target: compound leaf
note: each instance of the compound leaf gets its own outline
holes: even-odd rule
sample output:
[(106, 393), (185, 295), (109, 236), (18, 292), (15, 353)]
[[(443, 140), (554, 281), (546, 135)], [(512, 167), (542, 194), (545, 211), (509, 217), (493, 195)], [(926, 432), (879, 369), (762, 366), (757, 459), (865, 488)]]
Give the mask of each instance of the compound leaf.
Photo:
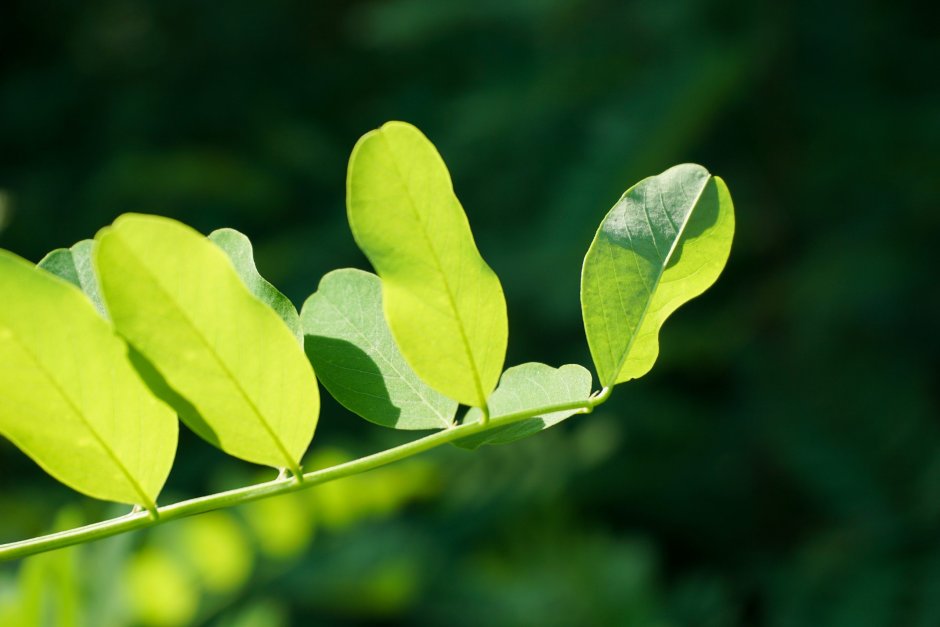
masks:
[(728, 258), (734, 230), (733, 205), (727, 188), (723, 181), (698, 165), (684, 164), (672, 168), (659, 175), (645, 179), (627, 191), (603, 220), (587, 253), (582, 270), (581, 301), (586, 334), (601, 385), (608, 386), (640, 377), (651, 369), (657, 357), (659, 330), (669, 315), (686, 302), (703, 292), (715, 282)]
[(176, 450), (178, 423), (172, 411), (151, 394), (130, 363), (125, 342), (117, 336), (79, 289), (7, 251), (0, 251), (0, 291), (4, 298), (0, 313), (0, 433), (33, 459), (52, 476), (73, 489), (93, 497), (152, 508), (170, 470)]
[(445, 395), (466, 405), (483, 406), (489, 393), (495, 388), (505, 358), (508, 330), (505, 300), (500, 282), (477, 250), (466, 215), (454, 193), (448, 170), (434, 146), (417, 128), (403, 122), (390, 122), (360, 138), (351, 155), (347, 179), (347, 205), (349, 222), (356, 242), (370, 260), (382, 280), (384, 312), (393, 335), (405, 359), (422, 379)]
[(98, 281), (94, 271), (92, 260), (94, 241), (88, 239), (77, 242), (70, 248), (64, 248), (56, 249), (48, 253), (37, 265), (41, 268), (56, 275), (81, 289), (92, 302), (101, 315), (107, 319), (108, 315), (101, 297)]
[(341, 269), (329, 273), (323, 277), (316, 292), (309, 297), (302, 309), (301, 318), (306, 338), (306, 350), (321, 382), (344, 407), (364, 418), (379, 425), (401, 429), (433, 429), (451, 427), (458, 403), (433, 390), (417, 376), (402, 356), (383, 317), (381, 280), (373, 274), (355, 269)]
[[(588, 401), (591, 395), (592, 377), (589, 371), (579, 365), (569, 364), (556, 369), (541, 363), (531, 362), (507, 369), (501, 377), (499, 385), (489, 398), (488, 405), (492, 418), (563, 403)], [(576, 408), (549, 413), (497, 428), (487, 432), (463, 438), (455, 442), (458, 446), (471, 449), (487, 444), (503, 444), (527, 437), (546, 429), (581, 411)], [(471, 408), (464, 419), (464, 423), (477, 422), (482, 417), (479, 409)]]
[(303, 346), (303, 334), (298, 313), (292, 302), (273, 285), (261, 276), (256, 267), (252, 245), (248, 237), (236, 230), (224, 227), (209, 234), (209, 239), (226, 253), (239, 276), (253, 295), (273, 309), (287, 325), (299, 343)]
[(275, 312), (251, 294), (223, 251), (199, 233), (178, 222), (163, 217), (126, 214), (98, 234), (95, 259), (103, 295), (116, 328), (153, 367), (166, 384), (187, 401), (194, 411), (181, 413), (181, 418), (199, 435), (231, 455), (253, 462), (300, 471), (300, 460), (313, 435), (319, 413), (319, 397), (313, 370), (291, 332)]

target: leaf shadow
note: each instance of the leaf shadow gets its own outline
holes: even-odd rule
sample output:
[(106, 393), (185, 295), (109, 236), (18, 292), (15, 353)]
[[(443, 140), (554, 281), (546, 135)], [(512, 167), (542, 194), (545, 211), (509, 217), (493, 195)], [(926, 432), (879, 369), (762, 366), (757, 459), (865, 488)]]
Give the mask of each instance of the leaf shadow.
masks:
[(195, 407), (188, 400), (173, 389), (148, 359), (134, 347), (128, 344), (128, 358), (138, 374), (154, 395), (172, 408), (186, 425), (199, 436), (216, 447), (221, 448), (221, 444), (215, 431), (206, 422)]
[(718, 187), (714, 177), (710, 177), (701, 194), (698, 202), (693, 213), (685, 227), (682, 237), (668, 263), (666, 268), (671, 268), (680, 262), (685, 245), (689, 242), (693, 241), (717, 224), (720, 216), (720, 204)]
[(396, 428), (403, 412), (391, 399), (384, 376), (374, 360), (357, 346), (349, 341), (325, 336), (307, 334), (304, 338), (304, 349), (315, 370), (317, 377), (327, 390), (343, 407), (369, 421), (385, 427)]

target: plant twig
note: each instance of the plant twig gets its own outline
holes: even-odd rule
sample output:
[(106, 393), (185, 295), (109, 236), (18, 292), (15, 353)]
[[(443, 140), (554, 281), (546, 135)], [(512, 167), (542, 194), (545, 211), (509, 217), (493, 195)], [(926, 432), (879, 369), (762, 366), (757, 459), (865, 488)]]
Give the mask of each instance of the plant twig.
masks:
[(0, 562), (17, 559), (44, 552), (98, 540), (128, 532), (152, 527), (174, 520), (210, 511), (251, 502), (273, 496), (294, 492), (370, 470), (405, 459), (461, 438), (481, 433), (530, 418), (560, 411), (577, 410), (581, 413), (589, 413), (609, 397), (611, 388), (606, 388), (584, 401), (565, 402), (513, 413), (446, 429), (390, 449), (351, 461), (293, 477), (281, 476), (271, 481), (183, 501), (151, 510), (135, 511), (120, 517), (64, 531), (6, 544), (0, 545)]

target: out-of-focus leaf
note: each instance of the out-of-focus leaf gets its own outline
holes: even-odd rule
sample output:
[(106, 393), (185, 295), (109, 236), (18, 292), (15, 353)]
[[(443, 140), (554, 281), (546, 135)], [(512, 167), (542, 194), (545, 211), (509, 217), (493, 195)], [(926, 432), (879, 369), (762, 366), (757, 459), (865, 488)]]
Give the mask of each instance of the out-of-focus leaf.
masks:
[(508, 332), (505, 300), (500, 282), (477, 250), (466, 215), (454, 193), (448, 170), (434, 146), (417, 128), (403, 122), (390, 122), (360, 138), (350, 158), (347, 182), (347, 205), (349, 222), (356, 242), (370, 260), (382, 280), (384, 311), (393, 335), (406, 360), (423, 380), (445, 395), (466, 405), (482, 406), (497, 383), (505, 356)]
[(303, 344), (303, 334), (298, 313), (292, 302), (273, 285), (261, 276), (256, 267), (252, 245), (248, 237), (236, 230), (229, 228), (222, 228), (209, 234), (209, 239), (223, 250), (230, 259), (236, 271), (250, 291), (260, 300), (270, 306), (282, 319), (301, 344)]
[(203, 236), (176, 221), (155, 216), (125, 215), (97, 235), (96, 263), (101, 282), (101, 289), (116, 328), (154, 367), (169, 386), (190, 403), (194, 411), (181, 413), (181, 417), (198, 435), (232, 455), (253, 462), (299, 471), (299, 462), (312, 437), (319, 413), (319, 397), (313, 370), (293, 335), (273, 310), (250, 293), (223, 252)]
[(176, 450), (178, 422), (172, 412), (151, 394), (128, 360), (127, 346), (114, 332), (79, 289), (6, 251), (0, 251), (0, 292), (4, 300), (0, 312), (0, 434), (8, 438), (57, 480), (92, 497), (152, 507), (170, 471)]
[(147, 547), (136, 554), (127, 566), (126, 582), (131, 603), (138, 622), (144, 625), (156, 627), (174, 627), (187, 624), (195, 616), (199, 603), (199, 589), (192, 577), (180, 563), (164, 551), (153, 547)]
[(628, 190), (602, 221), (584, 260), (581, 287), (582, 312), (588, 342), (601, 384), (605, 387), (639, 377), (650, 370), (658, 354), (658, 333), (666, 318), (681, 305), (705, 291), (717, 279), (728, 257), (734, 230), (733, 206), (725, 183), (698, 165), (683, 164), (644, 180)]
[(401, 429), (426, 429), (445, 428), (451, 425), (457, 408), (457, 403), (432, 389), (417, 376), (402, 356), (392, 336), (382, 310), (382, 291), (380, 279), (373, 274), (355, 269), (341, 269), (324, 275), (316, 292), (305, 302), (301, 316), (306, 342), (307, 353), (315, 368), (319, 379), (335, 398), (347, 409), (376, 424)]
[[(386, 517), (394, 513), (406, 503), (439, 492), (440, 488), (437, 481), (439, 474), (435, 465), (421, 459), (410, 459), (402, 463), (319, 485), (305, 493), (316, 515), (317, 524), (328, 530), (335, 531), (349, 527), (365, 519)], [(325, 468), (349, 461), (354, 458), (340, 449), (322, 448), (310, 456), (307, 466), (311, 468)]]
[[(29, 557), (22, 564), (17, 583), (17, 602), (9, 609), (10, 615), (5, 618), (0, 611), (0, 616), (9, 620), (0, 624), (13, 626), (54, 625), (58, 627), (78, 627), (83, 624), (81, 609), (81, 589), (79, 585), (79, 572), (76, 558), (78, 554), (77, 549), (72, 548)], [(57, 514), (55, 530), (68, 529), (82, 524), (82, 518), (73, 509), (66, 509)]]
[(297, 555), (306, 548), (311, 540), (314, 528), (313, 515), (305, 495), (290, 494), (261, 500), (243, 506), (242, 511), (252, 532), (256, 543), (266, 555), (280, 559), (286, 559)]
[(92, 260), (94, 240), (82, 240), (68, 249), (62, 248), (51, 251), (37, 264), (39, 267), (52, 273), (80, 288), (92, 302), (101, 315), (107, 318), (107, 313), (101, 296), (97, 278), (94, 271)]
[(201, 516), (190, 518), (181, 523), (180, 531), (187, 562), (193, 567), (206, 591), (218, 594), (231, 593), (242, 586), (250, 574), (253, 564), (253, 553), (243, 531), (228, 512), (212, 512)]
[[(556, 369), (541, 363), (532, 362), (509, 368), (503, 373), (499, 385), (490, 397), (488, 404), (493, 418), (550, 405), (569, 402), (586, 401), (590, 398), (592, 381), (591, 373), (580, 365), (568, 364)], [(579, 413), (579, 409), (553, 412), (501, 427), (488, 432), (463, 438), (454, 443), (461, 447), (471, 449), (487, 444), (503, 444), (527, 437), (555, 425), (574, 414)], [(467, 414), (464, 423), (480, 421), (480, 409), (472, 408)]]
[(286, 608), (270, 600), (262, 600), (251, 604), (244, 608), (238, 610), (233, 616), (227, 615), (219, 620), (218, 627), (285, 627), (290, 625), (289, 613)]

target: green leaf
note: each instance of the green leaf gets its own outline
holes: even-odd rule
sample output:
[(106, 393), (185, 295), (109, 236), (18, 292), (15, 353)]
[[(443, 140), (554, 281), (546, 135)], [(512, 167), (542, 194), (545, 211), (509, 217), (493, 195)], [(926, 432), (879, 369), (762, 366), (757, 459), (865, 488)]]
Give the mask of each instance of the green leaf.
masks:
[(303, 346), (303, 334), (298, 313), (292, 302), (269, 282), (260, 275), (255, 264), (252, 244), (247, 236), (231, 228), (224, 228), (211, 232), (208, 237), (211, 241), (224, 251), (231, 261), (237, 273), (253, 295), (273, 309), (282, 319), (297, 339), (299, 343)]
[(0, 291), (4, 300), (0, 312), (0, 432), (51, 475), (73, 489), (93, 497), (152, 508), (167, 477), (175, 455), (178, 424), (174, 414), (151, 394), (128, 361), (127, 347), (78, 289), (9, 252), (0, 251)]
[(68, 249), (64, 248), (56, 249), (48, 253), (37, 265), (41, 268), (71, 283), (82, 290), (92, 302), (101, 315), (107, 319), (108, 315), (101, 297), (98, 281), (94, 271), (92, 261), (94, 241), (89, 239), (80, 241)]
[[(592, 378), (590, 372), (580, 365), (568, 364), (556, 369), (541, 363), (531, 362), (507, 369), (502, 375), (499, 385), (490, 397), (488, 404), (492, 418), (562, 403), (588, 401), (591, 394)], [(486, 444), (503, 444), (527, 437), (557, 424), (582, 410), (572, 409), (550, 413), (494, 429), (490, 431), (460, 439), (454, 443), (464, 448), (473, 449)], [(481, 417), (480, 409), (472, 408), (464, 419), (465, 424), (479, 421)]]
[(716, 281), (728, 258), (734, 230), (733, 205), (725, 183), (698, 165), (684, 164), (672, 168), (659, 175), (645, 179), (627, 191), (603, 220), (584, 260), (581, 287), (582, 310), (587, 338), (601, 384), (606, 387), (640, 377), (651, 369), (658, 354), (658, 333), (666, 318), (681, 305), (703, 292)]
[(291, 333), (274, 311), (251, 294), (224, 253), (209, 240), (188, 227), (168, 218), (127, 214), (99, 233), (95, 261), (101, 282), (101, 290), (117, 330), (148, 360), (169, 386), (190, 403), (194, 411), (181, 413), (181, 418), (200, 436), (233, 456), (249, 461), (299, 472), (299, 462), (313, 435), (319, 413), (319, 396), (312, 367)]
[(379, 425), (401, 429), (433, 429), (451, 427), (458, 403), (440, 394), (420, 380), (402, 356), (383, 317), (381, 280), (373, 274), (355, 269), (340, 269), (323, 276), (317, 291), (305, 302), (301, 315), (306, 341), (307, 352), (323, 385), (346, 408), (364, 418)]
[(505, 357), (508, 331), (505, 300), (499, 280), (478, 252), (465, 213), (455, 195), (447, 168), (433, 145), (418, 129), (402, 122), (390, 122), (360, 138), (351, 155), (347, 180), (347, 205), (349, 222), (356, 241), (382, 278), (384, 309), (391, 331), (406, 361), (423, 380), (445, 395), (466, 405), (483, 406), (489, 393), (495, 388)]

